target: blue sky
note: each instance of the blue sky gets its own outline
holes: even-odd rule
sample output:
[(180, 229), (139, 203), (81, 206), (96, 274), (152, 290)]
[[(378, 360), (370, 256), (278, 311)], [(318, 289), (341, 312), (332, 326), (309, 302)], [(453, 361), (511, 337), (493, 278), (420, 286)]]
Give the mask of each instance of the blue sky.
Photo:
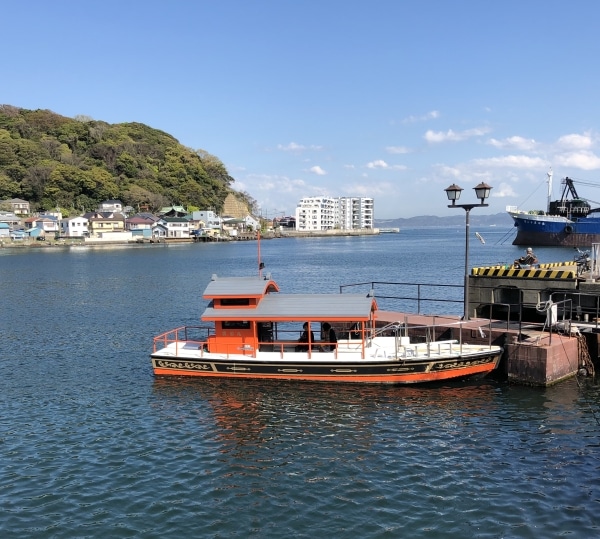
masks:
[(291, 213), (302, 196), (367, 196), (375, 198), (375, 218), (411, 217), (417, 215), (451, 215), (443, 189), (455, 182), (465, 189), (461, 201), (476, 202), (472, 188), (482, 180), (493, 186), (490, 207), (480, 213), (501, 213), (507, 205), (519, 205), (523, 209), (546, 208), (546, 171), (553, 169), (556, 196), (563, 176), (590, 181), (600, 180), (600, 40), (598, 33), (600, 2), (593, 0), (505, 0), (501, 1), (445, 0), (195, 0), (123, 0), (119, 1), (23, 0), (3, 5), (0, 103), (31, 109), (47, 109), (69, 117), (84, 115), (111, 123), (140, 122), (169, 133), (189, 148), (205, 150), (221, 159), (235, 180), (234, 188), (247, 192), (258, 202), (265, 217)]

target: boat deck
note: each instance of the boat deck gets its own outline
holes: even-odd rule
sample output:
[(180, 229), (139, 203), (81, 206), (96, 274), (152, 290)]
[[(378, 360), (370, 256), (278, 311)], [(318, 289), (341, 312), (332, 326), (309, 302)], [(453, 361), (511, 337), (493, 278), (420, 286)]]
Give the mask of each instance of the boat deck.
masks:
[(171, 342), (153, 354), (162, 358), (171, 358), (197, 360), (212, 360), (278, 362), (295, 363), (299, 361), (313, 361), (326, 362), (331, 361), (379, 363), (392, 360), (411, 361), (436, 360), (460, 357), (468, 349), (470, 355), (489, 354), (490, 347), (486, 345), (459, 344), (456, 340), (437, 341), (431, 344), (425, 343), (408, 343), (396, 346), (396, 337), (377, 337), (372, 346), (365, 347), (363, 356), (361, 341), (351, 340), (339, 340), (335, 351), (323, 351), (315, 344), (312, 351), (300, 352), (295, 350), (295, 343), (284, 342), (265, 345), (263, 349), (255, 352), (250, 348), (227, 354), (209, 353), (201, 343), (186, 341)]

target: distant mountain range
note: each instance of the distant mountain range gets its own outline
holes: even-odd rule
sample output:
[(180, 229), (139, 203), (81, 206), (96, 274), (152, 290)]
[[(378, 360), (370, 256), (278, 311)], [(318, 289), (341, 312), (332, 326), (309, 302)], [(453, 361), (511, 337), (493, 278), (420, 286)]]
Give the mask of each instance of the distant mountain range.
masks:
[[(460, 226), (465, 226), (465, 210), (461, 211), (456, 211), (456, 215), (442, 217), (429, 215), (425, 216), (419, 216), (408, 218), (384, 219), (375, 219), (374, 224), (376, 228), (398, 228), (431, 227)], [(493, 225), (510, 229), (513, 225), (513, 219), (505, 212), (490, 215), (478, 214), (475, 212), (471, 212), (470, 217), (470, 225), (482, 227)]]

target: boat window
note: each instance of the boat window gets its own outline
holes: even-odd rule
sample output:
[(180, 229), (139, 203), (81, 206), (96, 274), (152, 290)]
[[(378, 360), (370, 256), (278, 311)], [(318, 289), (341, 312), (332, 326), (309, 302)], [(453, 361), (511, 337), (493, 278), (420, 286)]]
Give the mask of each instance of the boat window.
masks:
[(249, 298), (221, 298), (221, 305), (226, 306), (249, 306), (250, 302)]
[(250, 322), (248, 321), (223, 321), (222, 324), (222, 329), (226, 330), (227, 329), (250, 329)]

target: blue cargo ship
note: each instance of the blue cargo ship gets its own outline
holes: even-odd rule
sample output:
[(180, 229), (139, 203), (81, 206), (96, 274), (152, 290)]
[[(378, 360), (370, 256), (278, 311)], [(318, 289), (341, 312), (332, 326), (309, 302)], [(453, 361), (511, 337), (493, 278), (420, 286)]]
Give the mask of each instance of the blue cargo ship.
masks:
[(519, 210), (515, 207), (507, 207), (507, 211), (513, 219), (518, 231), (512, 245), (590, 247), (592, 243), (600, 243), (600, 208), (592, 208), (587, 200), (578, 196), (573, 180), (567, 177), (561, 181), (564, 186), (560, 200), (551, 201), (552, 175), (551, 170), (548, 174), (548, 208), (546, 212), (538, 211), (525, 212)]

